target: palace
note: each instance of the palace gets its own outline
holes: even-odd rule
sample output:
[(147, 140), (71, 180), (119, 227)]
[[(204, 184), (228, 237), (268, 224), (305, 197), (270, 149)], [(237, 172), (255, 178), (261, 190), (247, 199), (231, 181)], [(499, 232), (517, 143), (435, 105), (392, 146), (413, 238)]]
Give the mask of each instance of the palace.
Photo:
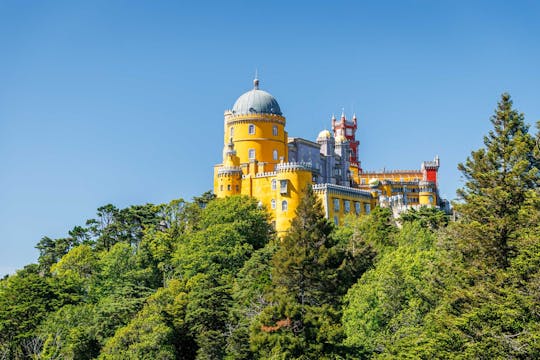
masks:
[(327, 218), (339, 224), (347, 214), (367, 214), (377, 205), (391, 208), (396, 216), (407, 209), (428, 206), (446, 208), (448, 203), (439, 197), (437, 179), (440, 158), (423, 162), (420, 170), (401, 170), (374, 172), (362, 170), (358, 155), (359, 143), (356, 139), (357, 119), (355, 115), (349, 120), (342, 114), (340, 119), (332, 118), (332, 132), (325, 130), (320, 132), (315, 142), (297, 137), (289, 137), (285, 129), (286, 121), (275, 98), (267, 92), (259, 89), (259, 80), (255, 78), (253, 89), (239, 96), (232, 109), (224, 112), (224, 139), (223, 162), (214, 167), (214, 193), (219, 197), (241, 194), (257, 198), (271, 212), (277, 233), (288, 230), (304, 189), (310, 184), (323, 204)]

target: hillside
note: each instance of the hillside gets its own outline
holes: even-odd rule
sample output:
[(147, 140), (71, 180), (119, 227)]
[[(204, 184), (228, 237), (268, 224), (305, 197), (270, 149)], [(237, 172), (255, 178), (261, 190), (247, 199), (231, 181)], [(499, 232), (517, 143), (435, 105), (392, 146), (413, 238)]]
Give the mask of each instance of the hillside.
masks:
[(280, 240), (275, 236), (268, 213), (252, 198), (239, 196), (217, 199), (208, 192), (190, 201), (179, 199), (166, 204), (148, 204), (119, 209), (109, 204), (97, 209), (96, 217), (70, 231), (67, 237), (56, 239), (44, 237), (36, 245), (40, 253), (37, 264), (31, 264), (0, 281), (0, 359), (379, 359), (402, 358), (443, 359), (531, 359), (540, 357), (540, 153), (522, 115), (514, 109), (509, 96), (504, 93), (491, 120), (493, 128), (485, 138), (484, 147), (475, 151), (458, 167), (466, 181), (455, 208), (459, 219), (451, 222), (444, 213), (428, 208), (403, 214), (397, 225), (389, 210), (376, 207), (369, 216), (349, 217), (344, 225), (337, 228), (324, 217), (324, 211), (308, 187), (287, 235)]

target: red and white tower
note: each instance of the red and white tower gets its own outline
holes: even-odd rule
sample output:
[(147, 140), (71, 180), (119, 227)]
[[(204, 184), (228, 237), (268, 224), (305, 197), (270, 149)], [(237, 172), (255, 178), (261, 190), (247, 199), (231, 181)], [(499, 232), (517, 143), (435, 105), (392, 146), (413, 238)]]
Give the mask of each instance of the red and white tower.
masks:
[(332, 116), (332, 126), (334, 137), (341, 135), (345, 137), (349, 142), (350, 150), (350, 163), (352, 167), (356, 167), (361, 173), (362, 171), (358, 157), (358, 151), (359, 141), (356, 140), (355, 135), (357, 128), (357, 119), (356, 114), (353, 114), (352, 121), (347, 120), (345, 116), (344, 112), (342, 112), (340, 121), (337, 123), (335, 116)]

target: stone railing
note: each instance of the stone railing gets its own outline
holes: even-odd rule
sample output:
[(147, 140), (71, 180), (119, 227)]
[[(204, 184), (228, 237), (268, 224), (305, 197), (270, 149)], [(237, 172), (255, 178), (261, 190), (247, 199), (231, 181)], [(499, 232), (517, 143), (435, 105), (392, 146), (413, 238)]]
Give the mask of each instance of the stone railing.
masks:
[(311, 171), (312, 169), (312, 163), (310, 162), (288, 162), (286, 163), (280, 163), (276, 165), (276, 171), (288, 171), (303, 170), (307, 170)]
[(329, 183), (324, 183), (320, 184), (316, 184), (312, 185), (312, 189), (316, 192), (319, 191), (326, 191), (336, 193), (347, 194), (351, 195), (371, 198), (371, 192), (366, 190), (359, 189), (353, 188), (347, 186), (337, 185)]
[(408, 173), (421, 173), (421, 170), (388, 170), (384, 169), (380, 171), (363, 171), (359, 173), (361, 175), (359, 176), (366, 175), (387, 174), (391, 174)]
[(258, 178), (263, 177), (272, 177), (276, 176), (276, 172), (260, 172), (262, 173), (258, 173), (254, 176)]
[(232, 174), (236, 173), (240, 173), (243, 171), (239, 168), (241, 167), (222, 167), (217, 170), (218, 175)]

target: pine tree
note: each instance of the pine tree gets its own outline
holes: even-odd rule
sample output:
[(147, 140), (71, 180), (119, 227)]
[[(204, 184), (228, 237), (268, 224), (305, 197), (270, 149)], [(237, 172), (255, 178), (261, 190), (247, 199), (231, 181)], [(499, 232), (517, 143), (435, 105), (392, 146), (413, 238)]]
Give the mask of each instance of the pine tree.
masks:
[(458, 166), (466, 181), (465, 186), (457, 192), (463, 202), (455, 207), (463, 219), (465, 233), (464, 240), (471, 242), (462, 246), (466, 256), (482, 260), (490, 264), (504, 268), (508, 266), (509, 259), (514, 254), (512, 243), (519, 220), (519, 211), (526, 201), (528, 192), (538, 189), (540, 162), (534, 157), (535, 147), (535, 140), (528, 132), (529, 128), (524, 121), (524, 115), (512, 108), (512, 102), (509, 94), (504, 93), (492, 118), (493, 129), (484, 138), (485, 147), (473, 152), (464, 163)]
[(324, 217), (323, 207), (309, 186), (305, 195), (302, 199), (296, 211), (296, 215), (287, 234), (283, 239), (273, 259), (273, 269), (272, 278), (275, 287), (293, 297), (301, 305), (307, 304), (312, 305), (320, 303), (323, 299), (326, 289), (330, 284), (326, 283), (326, 273), (332, 259), (332, 252), (330, 248), (334, 245), (330, 235), (334, 226)]
[(331, 235), (334, 226), (324, 217), (323, 206), (309, 187), (296, 211), (296, 215), (287, 234), (279, 244), (272, 260), (272, 279), (273, 291), (266, 296), (272, 305), (265, 308), (253, 324), (250, 341), (252, 349), (262, 358), (297, 359), (308, 359), (313, 358), (324, 359), (333, 358), (344, 352), (340, 344), (343, 337), (343, 333), (340, 324), (340, 303), (341, 297), (339, 279), (340, 267), (345, 259), (344, 252)]

